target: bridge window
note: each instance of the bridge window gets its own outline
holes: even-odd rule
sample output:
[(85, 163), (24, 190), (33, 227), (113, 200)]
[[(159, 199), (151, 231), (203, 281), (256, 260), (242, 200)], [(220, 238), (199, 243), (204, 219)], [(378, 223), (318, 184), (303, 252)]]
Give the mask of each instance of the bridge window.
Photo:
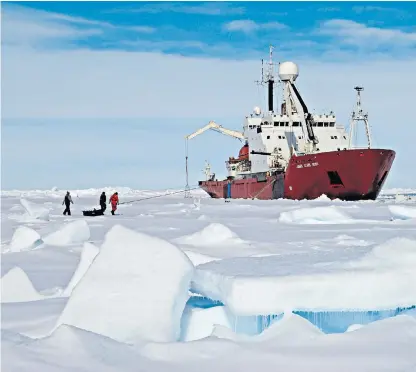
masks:
[(296, 127), (301, 126), (299, 124), (301, 123), (298, 122), (293, 122), (292, 126)]
[(268, 134), (267, 139), (270, 139), (270, 135), (269, 136)]
[(325, 122), (324, 125), (324, 127), (328, 127), (329, 125), (329, 123)]
[(335, 125), (334, 121), (333, 123), (332, 121), (330, 124), (330, 127), (334, 127)]
[(334, 139), (338, 139), (338, 137), (336, 136), (334, 136)]
[(318, 122), (318, 127), (323, 127), (323, 122)]
[(331, 139), (334, 139), (334, 136), (331, 136)]
[(289, 126), (289, 122), (285, 122), (285, 126), (288, 127)]
[(312, 125), (314, 127), (318, 126), (316, 125), (318, 124), (314, 122)]
[(274, 124), (274, 126), (279, 126), (280, 123), (275, 121)]

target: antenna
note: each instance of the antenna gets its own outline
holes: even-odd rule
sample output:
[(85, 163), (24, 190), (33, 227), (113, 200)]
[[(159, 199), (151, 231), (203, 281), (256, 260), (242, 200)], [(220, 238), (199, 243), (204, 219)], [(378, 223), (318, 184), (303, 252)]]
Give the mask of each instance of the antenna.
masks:
[(261, 77), (261, 81), (263, 81), (264, 77), (264, 61), (262, 58), (261, 62), (262, 62)]
[(206, 176), (206, 181), (210, 180), (210, 179), (212, 176), (211, 171), (211, 167), (208, 161), (206, 159), (205, 162), (205, 167), (203, 171), (203, 172)]
[(270, 69), (269, 71), (273, 72), (273, 50), (275, 48), (271, 45), (269, 47), (269, 65)]
[(268, 72), (266, 78), (267, 78), (268, 90), (268, 106), (269, 112), (273, 112), (274, 95), (273, 93), (274, 83), (273, 62), (273, 49), (274, 49), (272, 45), (270, 45), (269, 48), (269, 61)]
[(357, 91), (356, 102), (356, 109), (352, 112), (351, 121), (351, 125), (349, 143), (349, 147), (352, 148), (352, 140), (354, 133), (356, 129), (356, 122), (363, 121), (365, 125), (367, 139), (367, 143), (369, 150), (371, 147), (371, 137), (369, 125), (368, 120), (368, 114), (363, 112), (361, 105), (361, 93), (364, 89), (363, 87), (357, 86), (353, 88)]
[(265, 75), (264, 72), (264, 62), (263, 58), (261, 61), (262, 65), (261, 72), (261, 80), (259, 81), (255, 81), (258, 85), (262, 85), (267, 84), (268, 86), (268, 111), (273, 113), (274, 109), (274, 92), (273, 92), (275, 80), (274, 82), (274, 74), (273, 65), (274, 67), (273, 58), (273, 52), (274, 48), (271, 44), (269, 47), (269, 60), (267, 70)]
[(255, 83), (258, 85), (263, 85), (264, 77), (264, 59), (261, 59), (261, 80), (255, 80)]

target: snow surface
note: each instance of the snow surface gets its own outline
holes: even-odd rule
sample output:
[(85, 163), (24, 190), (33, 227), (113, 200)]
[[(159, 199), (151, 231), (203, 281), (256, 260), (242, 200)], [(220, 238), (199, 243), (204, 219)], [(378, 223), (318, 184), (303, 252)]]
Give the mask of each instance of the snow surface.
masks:
[(48, 209), (38, 205), (35, 203), (22, 198), (20, 201), (26, 212), (26, 214), (22, 216), (23, 221), (24, 220), (32, 220), (30, 219), (49, 221), (49, 211)]
[(237, 244), (244, 244), (245, 242), (241, 239), (232, 231), (227, 227), (221, 224), (217, 223), (212, 223), (200, 231), (193, 234), (181, 237), (176, 240), (179, 243), (196, 246), (224, 245)]
[(94, 245), (90, 243), (86, 242), (84, 245), (81, 255), (80, 261), (78, 266), (72, 278), (68, 285), (63, 292), (63, 296), (70, 296), (72, 292), (75, 287), (80, 281), (88, 270), (92, 263), (95, 258), (99, 252), (99, 248)]
[(193, 282), (193, 290), (215, 300), (222, 301), (235, 315), (257, 315), (278, 314), (285, 311), (302, 310), (371, 310), (413, 306), (416, 302), (416, 240), (402, 239), (396, 238), (374, 248), (361, 258), (356, 258), (352, 255), (346, 263), (343, 256), (335, 260), (328, 257), (327, 252), (314, 254), (308, 261), (299, 261), (299, 257), (279, 256), (252, 258), (237, 258), (214, 261), (198, 266)]
[(44, 243), (41, 238), (41, 237), (37, 231), (28, 227), (24, 226), (19, 226), (15, 231), (13, 235), (12, 239), (7, 249), (8, 252), (18, 252), (33, 249)]
[(25, 302), (41, 300), (45, 297), (36, 291), (27, 275), (20, 267), (15, 267), (7, 272), (1, 279), (1, 303)]
[(390, 205), (389, 208), (391, 212), (395, 217), (405, 219), (416, 219), (416, 208), (414, 207), (405, 206), (399, 205)]
[(142, 341), (171, 342), (179, 339), (181, 318), (188, 296), (188, 291), (194, 268), (191, 262), (184, 253), (170, 243), (159, 238), (153, 237), (116, 225), (108, 232), (98, 255), (73, 291), (58, 323), (74, 326), (112, 338), (118, 341), (135, 344)]
[(65, 245), (82, 243), (86, 241), (90, 238), (90, 230), (88, 224), (85, 220), (76, 220), (78, 221), (71, 222), (66, 225), (59, 230), (54, 232), (43, 238), (44, 242), (49, 245), (61, 246)]
[(183, 331), (181, 337), (181, 341), (190, 341), (202, 339), (211, 335), (215, 327), (219, 325), (224, 326), (228, 329), (232, 329), (232, 324), (224, 306), (213, 307), (204, 309), (191, 307), (186, 309), (183, 315), (181, 327)]
[[(146, 191), (110, 187), (105, 189), (70, 190), (74, 201), (71, 206), (72, 216), (63, 216), (62, 200), (67, 190), (50, 190), (2, 191), (2, 253), (2, 300), (2, 370), (35, 371), (210, 371), (340, 371), (413, 371), (416, 367), (416, 313), (414, 308), (395, 316), (383, 320), (353, 311), (363, 308), (374, 310), (386, 306), (384, 314), (397, 314), (396, 308), (402, 305), (416, 305), (414, 289), (416, 222), (413, 214), (416, 204), (406, 200), (398, 202), (393, 197), (374, 202), (353, 202), (331, 201), (324, 197), (311, 201), (276, 200), (272, 201), (233, 200), (229, 203), (208, 198), (202, 191), (193, 192), (194, 198), (186, 199), (180, 194), (119, 205), (119, 215), (85, 218), (81, 211), (97, 203), (102, 190), (109, 194), (118, 190), (121, 203), (162, 194), (176, 190)], [(193, 289), (224, 299), (225, 306), (202, 308), (195, 301), (186, 303), (191, 279)], [(316, 327), (315, 316), (332, 324), (342, 318), (342, 333), (326, 334)], [(261, 317), (265, 313), (266, 328), (259, 336), (248, 336), (245, 328)], [(14, 252), (9, 249), (19, 227), (32, 228), (31, 237), (21, 234), (22, 244)], [(301, 305), (305, 308), (321, 309), (322, 313), (289, 313)], [(46, 243), (34, 248), (32, 238), (39, 236)], [(284, 315), (272, 319), (271, 310), (284, 310)], [(290, 296), (278, 299), (275, 294), (281, 291)], [(235, 315), (234, 311), (252, 315)]]

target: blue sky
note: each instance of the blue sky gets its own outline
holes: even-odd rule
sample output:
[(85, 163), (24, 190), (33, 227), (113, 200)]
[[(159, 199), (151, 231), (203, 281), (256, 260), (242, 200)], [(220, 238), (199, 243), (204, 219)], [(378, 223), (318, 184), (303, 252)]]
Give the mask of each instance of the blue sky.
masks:
[[(264, 97), (253, 82), (260, 77), (260, 58), (267, 58), (268, 44), (274, 44), (276, 61), (293, 60), (300, 65), (299, 87), (309, 106), (317, 111), (334, 110), (340, 122), (347, 124), (354, 101), (353, 85), (364, 85), (364, 104), (369, 113), (376, 146), (395, 148), (398, 154), (387, 187), (416, 187), (415, 176), (406, 170), (411, 164), (413, 137), (416, 133), (409, 109), (416, 94), (416, 3), (412, 2), (2, 2), (2, 188), (70, 188), (115, 185), (150, 188), (180, 187), (183, 183), (183, 136), (213, 120), (234, 129), (240, 129), (244, 118), (255, 105), (264, 104)], [(225, 174), (225, 159), (238, 153), (239, 141), (213, 133), (207, 133), (191, 142), (191, 183), (201, 178), (205, 158), (211, 162), (217, 174)], [(102, 151), (92, 149), (101, 145)]]
[[(180, 55), (245, 59), (249, 57), (261, 58), (270, 43), (278, 45), (279, 52), (295, 56), (320, 56), (324, 53), (348, 51), (372, 52), (389, 53), (393, 50), (405, 54), (415, 47), (415, 24), (416, 4), (412, 2), (222, 2), (81, 2), (2, 2), (5, 13), (20, 12), (26, 20), (39, 20), (57, 30), (60, 37), (45, 38), (37, 43), (38, 48), (83, 48), (131, 51), (158, 51)], [(8, 34), (6, 27), (5, 33), (6, 43)], [(29, 10), (39, 10), (37, 14)]]

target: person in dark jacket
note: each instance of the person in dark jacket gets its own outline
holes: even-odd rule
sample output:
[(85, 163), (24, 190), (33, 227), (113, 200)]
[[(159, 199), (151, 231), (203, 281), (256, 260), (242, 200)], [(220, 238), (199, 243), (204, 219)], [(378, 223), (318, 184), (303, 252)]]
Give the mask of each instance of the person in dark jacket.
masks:
[(106, 196), (105, 192), (102, 192), (101, 196), (100, 197), (100, 203), (101, 209), (103, 212), (103, 214), (106, 209)]
[(69, 191), (67, 191), (67, 195), (66, 193), (64, 200), (62, 204), (63, 205), (65, 204), (66, 207), (63, 213), (63, 215), (66, 215), (68, 213), (69, 217), (71, 214), (70, 207), (70, 203), (74, 204), (73, 203), (72, 198)]

